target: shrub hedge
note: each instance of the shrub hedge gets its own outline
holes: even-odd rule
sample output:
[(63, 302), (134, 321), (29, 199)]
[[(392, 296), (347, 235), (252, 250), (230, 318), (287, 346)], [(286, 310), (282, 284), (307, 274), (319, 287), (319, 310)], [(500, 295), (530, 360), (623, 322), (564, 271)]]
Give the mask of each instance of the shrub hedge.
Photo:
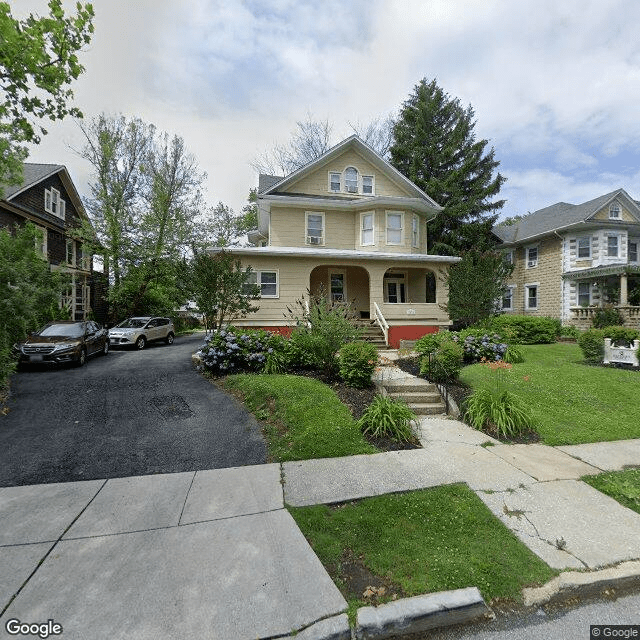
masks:
[(489, 319), (482, 325), (498, 333), (509, 342), (513, 342), (521, 344), (545, 344), (555, 342), (561, 331), (561, 321), (555, 318), (545, 317), (502, 314)]

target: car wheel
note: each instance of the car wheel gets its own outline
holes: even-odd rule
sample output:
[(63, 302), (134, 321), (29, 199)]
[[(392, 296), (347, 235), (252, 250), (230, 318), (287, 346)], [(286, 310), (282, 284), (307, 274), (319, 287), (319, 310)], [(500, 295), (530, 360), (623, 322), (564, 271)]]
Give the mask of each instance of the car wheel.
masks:
[(85, 365), (86, 361), (86, 349), (82, 348), (80, 352), (80, 354), (76, 362), (76, 366), (81, 367)]
[(173, 344), (174, 340), (174, 334), (170, 332), (165, 340), (166, 344), (169, 345)]
[(141, 350), (145, 349), (146, 343), (146, 338), (143, 336), (139, 336), (135, 343), (135, 345), (136, 349)]
[(102, 351), (102, 355), (107, 355), (109, 351), (110, 345), (108, 340), (105, 340), (105, 342)]

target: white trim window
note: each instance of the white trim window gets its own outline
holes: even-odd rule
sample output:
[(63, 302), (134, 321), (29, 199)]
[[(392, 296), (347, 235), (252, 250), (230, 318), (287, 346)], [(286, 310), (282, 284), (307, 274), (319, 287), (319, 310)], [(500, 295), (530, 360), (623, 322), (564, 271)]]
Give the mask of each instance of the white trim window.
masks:
[(248, 285), (257, 285), (260, 289), (260, 298), (279, 298), (279, 285), (278, 270), (252, 270), (249, 274), (247, 282)]
[(367, 195), (374, 195), (374, 176), (371, 175), (367, 176), (362, 175), (362, 194)]
[(36, 226), (37, 233), (35, 240), (35, 247), (38, 252), (45, 260), (48, 256), (48, 232), (46, 228), (38, 226)]
[(403, 237), (403, 228), (404, 212), (388, 211), (386, 213), (386, 245), (401, 245)]
[(515, 285), (507, 286), (502, 295), (500, 305), (501, 310), (506, 311), (512, 311), (514, 308), (513, 302)]
[(525, 285), (525, 308), (528, 310), (537, 310), (539, 305), (539, 283), (533, 283)]
[(341, 192), (341, 172), (329, 172), (329, 191), (334, 192)]
[(76, 250), (75, 241), (72, 239), (66, 239), (66, 262), (69, 266), (76, 267)]
[(628, 240), (628, 262), (638, 262), (638, 242), (635, 240)]
[(607, 257), (619, 257), (619, 239), (617, 235), (607, 235)]
[(365, 212), (360, 214), (360, 242), (361, 246), (370, 246), (375, 244), (375, 212)]
[(591, 236), (585, 236), (583, 237), (578, 237), (576, 242), (577, 248), (577, 259), (591, 259)]
[(60, 196), (60, 192), (54, 188), (49, 189), (45, 189), (44, 207), (46, 211), (64, 220), (65, 218), (66, 205), (64, 200)]
[(526, 268), (532, 268), (537, 267), (538, 263), (538, 245), (530, 247), (527, 247), (526, 252)]
[(417, 215), (413, 215), (412, 220), (412, 248), (419, 248), (419, 218)]
[(609, 218), (612, 219), (620, 219), (621, 217), (621, 208), (620, 206), (616, 201), (609, 206)]
[(325, 245), (324, 227), (325, 229), (325, 218), (323, 212), (315, 212), (307, 211), (305, 214), (305, 239), (306, 237), (305, 244), (309, 245), (320, 246)]
[(359, 193), (359, 176), (358, 171), (355, 167), (349, 166), (344, 171), (344, 188), (347, 193)]
[(504, 251), (503, 258), (506, 263), (511, 265), (514, 264), (514, 251), (512, 250)]
[(577, 296), (578, 306), (583, 307), (587, 307), (591, 305), (591, 283), (587, 282), (578, 282), (577, 289)]

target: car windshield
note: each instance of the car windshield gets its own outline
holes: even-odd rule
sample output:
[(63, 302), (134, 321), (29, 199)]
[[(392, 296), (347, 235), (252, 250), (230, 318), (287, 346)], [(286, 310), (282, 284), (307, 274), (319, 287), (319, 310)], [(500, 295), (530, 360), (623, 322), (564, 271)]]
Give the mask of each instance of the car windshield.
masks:
[(82, 337), (84, 333), (84, 328), (82, 324), (54, 324), (46, 327), (40, 331), (38, 335), (43, 336), (52, 336), (61, 337), (78, 338)]
[(141, 328), (145, 326), (149, 319), (141, 318), (130, 318), (117, 325), (118, 328)]

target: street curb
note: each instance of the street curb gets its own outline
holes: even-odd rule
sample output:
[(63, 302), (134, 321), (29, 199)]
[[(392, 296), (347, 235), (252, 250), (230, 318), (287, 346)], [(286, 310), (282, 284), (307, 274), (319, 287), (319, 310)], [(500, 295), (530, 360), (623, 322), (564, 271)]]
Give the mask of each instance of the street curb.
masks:
[(640, 561), (626, 561), (614, 567), (588, 572), (581, 572), (573, 571), (562, 573), (540, 588), (525, 588), (522, 592), (524, 605), (528, 607), (538, 606), (552, 602), (564, 600), (577, 595), (581, 596), (596, 595), (608, 588), (624, 588), (632, 586), (640, 586)]
[(358, 640), (380, 639), (392, 636), (420, 632), (434, 628), (469, 622), (481, 618), (493, 617), (493, 613), (484, 601), (477, 587), (466, 588), (407, 598), (375, 607), (363, 607), (358, 610), (355, 634)]

